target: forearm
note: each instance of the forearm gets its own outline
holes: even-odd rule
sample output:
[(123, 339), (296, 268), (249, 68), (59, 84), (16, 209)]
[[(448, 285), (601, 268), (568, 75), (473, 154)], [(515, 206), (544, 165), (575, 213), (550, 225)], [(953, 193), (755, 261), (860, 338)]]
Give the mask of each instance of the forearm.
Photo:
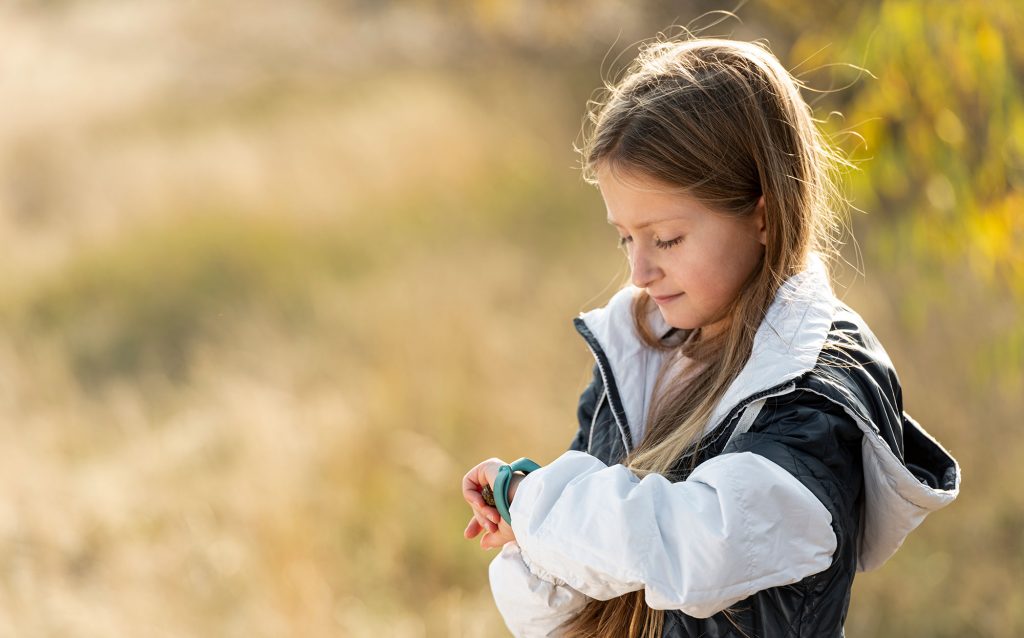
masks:
[(793, 582), (829, 567), (836, 540), (828, 511), (797, 479), (769, 460), (749, 452), (719, 456), (703, 464), (685, 481), (673, 483), (654, 473), (640, 480), (621, 465), (607, 466), (589, 455), (570, 451), (541, 470), (529, 475), (510, 511), (515, 535), (524, 555), (547, 572), (590, 597), (604, 600), (643, 588), (648, 606), (660, 609), (678, 609), (703, 618), (760, 589)]

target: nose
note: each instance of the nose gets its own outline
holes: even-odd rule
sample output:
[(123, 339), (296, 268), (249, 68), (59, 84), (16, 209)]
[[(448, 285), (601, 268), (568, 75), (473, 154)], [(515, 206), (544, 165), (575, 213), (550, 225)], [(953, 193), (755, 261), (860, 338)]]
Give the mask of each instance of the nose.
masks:
[(662, 274), (653, 257), (647, 249), (641, 247), (634, 241), (630, 254), (631, 276), (631, 280), (634, 285), (641, 288), (646, 288), (658, 279)]

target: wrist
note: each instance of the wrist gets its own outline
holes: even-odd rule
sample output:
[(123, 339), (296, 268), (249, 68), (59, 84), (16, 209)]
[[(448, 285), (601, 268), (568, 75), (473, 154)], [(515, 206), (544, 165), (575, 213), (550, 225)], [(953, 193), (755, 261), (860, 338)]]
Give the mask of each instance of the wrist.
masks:
[(508, 492), (508, 499), (510, 504), (513, 502), (519, 483), (524, 479), (526, 475), (518, 472), (512, 475), (510, 481)]
[(522, 471), (524, 475), (541, 467), (533, 461), (525, 457), (517, 460), (510, 464), (501, 466), (494, 481), (494, 492), (495, 506), (502, 518), (511, 526), (509, 507), (513, 493), (512, 488), (514, 484), (517, 489), (520, 478), (516, 481), (517, 471)]

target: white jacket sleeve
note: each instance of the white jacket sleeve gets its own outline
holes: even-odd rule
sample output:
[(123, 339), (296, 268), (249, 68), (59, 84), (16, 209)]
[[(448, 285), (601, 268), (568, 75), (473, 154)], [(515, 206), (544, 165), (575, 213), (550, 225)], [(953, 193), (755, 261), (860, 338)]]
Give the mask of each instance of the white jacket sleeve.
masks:
[(699, 465), (687, 480), (673, 483), (657, 473), (639, 479), (623, 465), (608, 466), (589, 454), (570, 450), (551, 463), (527, 475), (519, 484), (509, 512), (520, 551), (530, 564), (589, 597), (605, 600), (644, 588), (646, 604), (655, 609), (678, 609), (693, 617), (706, 618), (762, 589), (793, 583), (828, 568), (837, 545), (830, 512), (799, 480), (770, 460), (752, 452), (724, 453)]
[(546, 573), (537, 566), (530, 564), (522, 555), (519, 546), (514, 540), (505, 544), (489, 565), (489, 579), (494, 600), (508, 628), (516, 638), (541, 638), (560, 635), (557, 630), (587, 603), (588, 597), (566, 585), (563, 581)]

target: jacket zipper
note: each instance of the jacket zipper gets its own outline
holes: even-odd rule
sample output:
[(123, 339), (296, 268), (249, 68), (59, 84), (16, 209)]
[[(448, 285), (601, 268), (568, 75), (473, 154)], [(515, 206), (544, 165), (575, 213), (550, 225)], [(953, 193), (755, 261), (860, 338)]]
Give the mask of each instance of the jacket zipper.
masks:
[(601, 395), (599, 398), (593, 413), (590, 425), (590, 429), (587, 446), (586, 450), (588, 454), (591, 453), (594, 431), (598, 415), (601, 407), (608, 394), (607, 388), (603, 388)]
[(632, 451), (632, 445), (629, 437), (618, 415), (618, 412), (615, 407), (608, 389), (608, 376), (595, 349), (591, 345), (591, 350), (599, 369), (605, 389), (605, 393), (608, 393), (609, 404), (614, 419), (618, 427), (624, 445), (627, 452)]
[(602, 361), (603, 352), (596, 343), (592, 342), (592, 334), (582, 319), (578, 317), (573, 321), (577, 330), (583, 337), (595, 360), (598, 367), (613, 416), (620, 433), (624, 447), (627, 453), (632, 451), (631, 437), (628, 427), (621, 421), (614, 398), (611, 392), (611, 386), (609, 382), (609, 375)]

